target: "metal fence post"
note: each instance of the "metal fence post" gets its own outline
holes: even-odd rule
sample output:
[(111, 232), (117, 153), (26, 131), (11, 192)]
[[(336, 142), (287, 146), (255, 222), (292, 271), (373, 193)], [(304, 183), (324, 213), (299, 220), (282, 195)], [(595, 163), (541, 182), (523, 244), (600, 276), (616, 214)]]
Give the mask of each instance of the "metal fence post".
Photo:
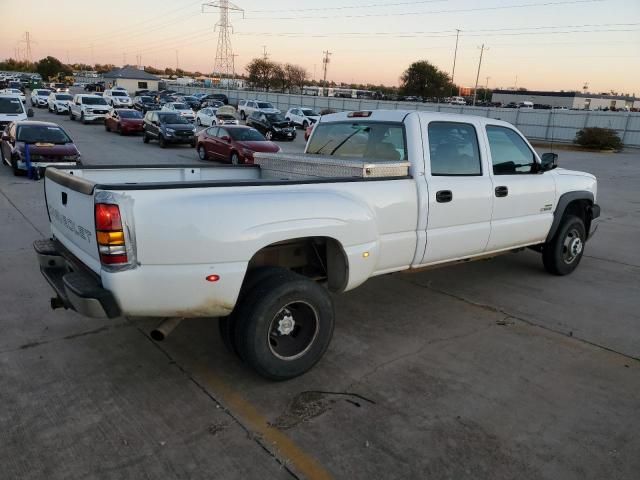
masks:
[(631, 117), (631, 112), (627, 112), (627, 117), (624, 128), (622, 136), (622, 144), (625, 145), (625, 140), (628, 128), (630, 123)]
[(549, 131), (551, 123), (551, 119), (553, 114), (553, 109), (549, 111), (548, 115), (548, 119), (545, 132), (545, 140), (549, 139)]

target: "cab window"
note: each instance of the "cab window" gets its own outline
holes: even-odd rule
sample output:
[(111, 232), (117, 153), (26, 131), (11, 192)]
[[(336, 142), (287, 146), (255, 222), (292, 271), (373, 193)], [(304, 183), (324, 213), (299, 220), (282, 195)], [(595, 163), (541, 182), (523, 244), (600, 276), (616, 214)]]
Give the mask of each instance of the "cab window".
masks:
[(431, 176), (481, 176), (482, 172), (477, 135), (475, 128), (470, 124), (454, 122), (430, 122), (428, 128), (431, 172)]
[(486, 128), (492, 160), (493, 170), (494, 175), (507, 175), (535, 173), (535, 155), (520, 135), (512, 129), (505, 127), (488, 125)]

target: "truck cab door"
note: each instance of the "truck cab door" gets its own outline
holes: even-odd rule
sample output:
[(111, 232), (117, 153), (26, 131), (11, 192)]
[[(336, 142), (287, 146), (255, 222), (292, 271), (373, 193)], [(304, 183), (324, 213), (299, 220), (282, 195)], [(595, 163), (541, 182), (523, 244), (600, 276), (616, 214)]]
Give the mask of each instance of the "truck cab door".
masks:
[(426, 126), (427, 134), (422, 136), (427, 143), (424, 149), (428, 158), (425, 163), (425, 173), (428, 186), (428, 197), (427, 242), (422, 264), (430, 264), (460, 259), (483, 253), (489, 239), (492, 203), (492, 184), (487, 167), (488, 163), (481, 153), (477, 126), (471, 123), (443, 121), (432, 121)]
[(552, 223), (556, 200), (556, 188), (553, 173), (541, 173), (535, 153), (519, 132), (509, 127), (494, 125), (486, 125), (486, 133), (492, 167), (491, 175), (493, 188), (493, 208), (491, 233), (487, 248), (488, 252), (526, 244), (541, 242), (545, 240)]

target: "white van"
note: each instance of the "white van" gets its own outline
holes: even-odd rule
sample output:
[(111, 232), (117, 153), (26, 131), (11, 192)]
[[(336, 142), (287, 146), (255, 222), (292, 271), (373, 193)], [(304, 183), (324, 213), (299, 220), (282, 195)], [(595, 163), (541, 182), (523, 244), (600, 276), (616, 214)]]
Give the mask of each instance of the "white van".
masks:
[(521, 109), (533, 109), (533, 102), (529, 101), (523, 101), (518, 103), (518, 108)]
[(19, 96), (11, 94), (4, 94), (0, 93), (0, 131), (3, 131), (8, 124), (15, 121), (27, 120), (27, 118), (33, 117), (33, 111), (30, 107), (27, 111)]

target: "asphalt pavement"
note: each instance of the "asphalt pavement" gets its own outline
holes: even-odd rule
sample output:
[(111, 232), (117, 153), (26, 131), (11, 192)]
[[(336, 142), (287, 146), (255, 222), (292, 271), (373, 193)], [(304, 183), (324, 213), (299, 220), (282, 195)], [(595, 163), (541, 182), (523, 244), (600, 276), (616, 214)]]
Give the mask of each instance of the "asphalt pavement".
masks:
[[(560, 151), (560, 165), (597, 174), (602, 215), (596, 236), (589, 242), (580, 267), (569, 277), (552, 277), (543, 270), (539, 255), (531, 251), (415, 274), (396, 274), (375, 278), (354, 291), (335, 297), (337, 320), (333, 341), (323, 360), (308, 374), (287, 382), (273, 383), (256, 376), (222, 346), (215, 318), (184, 321), (164, 343), (156, 343), (147, 336), (157, 319), (94, 320), (65, 310), (49, 310), (50, 288), (39, 272), (31, 242), (49, 236), (42, 182), (14, 176), (8, 167), (0, 167), (0, 401), (0, 478), (5, 479), (175, 479), (335, 478), (340, 479), (635, 479), (640, 471), (640, 259), (637, 246), (640, 235), (640, 156), (637, 151), (609, 154)], [(76, 141), (87, 165), (199, 162), (194, 149), (184, 146), (166, 148), (106, 132), (101, 125), (83, 125), (38, 109), (35, 119), (59, 121)], [(301, 130), (295, 143), (279, 143), (288, 151), (302, 151)]]

